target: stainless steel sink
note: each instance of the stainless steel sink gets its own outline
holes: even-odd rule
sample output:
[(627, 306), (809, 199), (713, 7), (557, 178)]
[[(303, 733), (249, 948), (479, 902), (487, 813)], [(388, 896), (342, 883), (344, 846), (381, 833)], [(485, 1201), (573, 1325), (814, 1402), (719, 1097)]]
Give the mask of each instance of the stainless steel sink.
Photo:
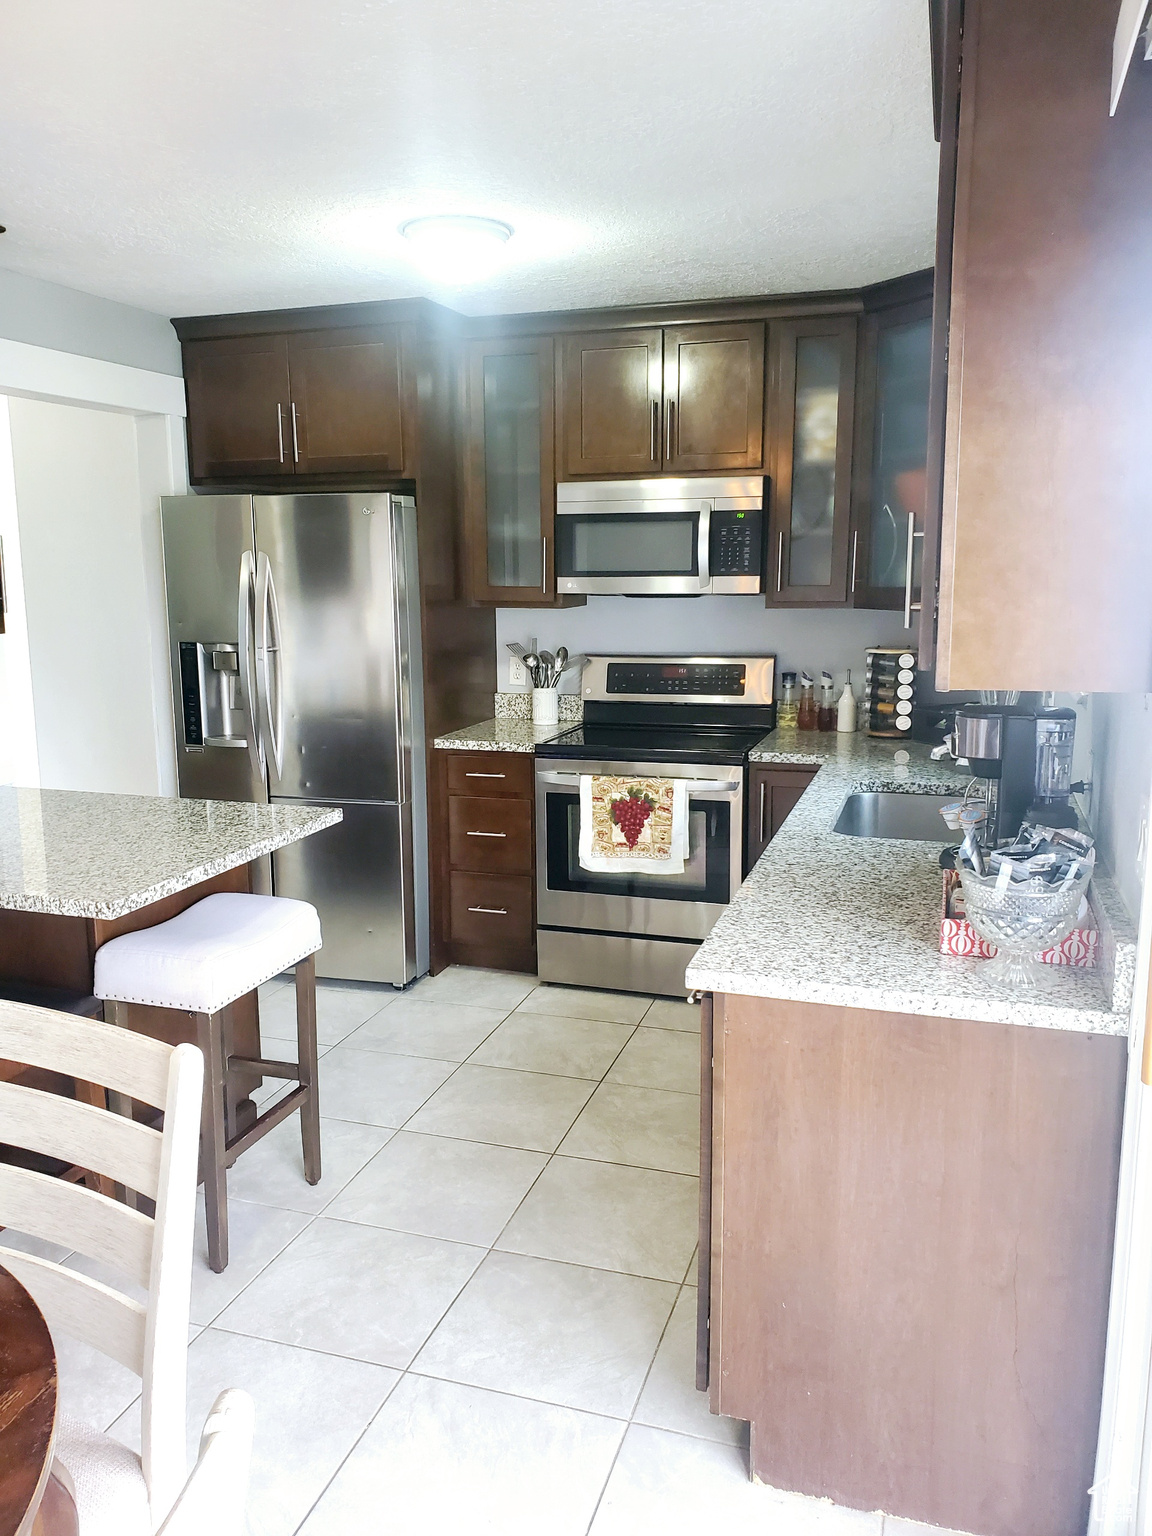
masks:
[(943, 843), (958, 842), (961, 836), (947, 827), (939, 813), (940, 807), (957, 801), (957, 794), (938, 795), (891, 792), (853, 792), (847, 798), (832, 830), (843, 835), (867, 838), (928, 841)]

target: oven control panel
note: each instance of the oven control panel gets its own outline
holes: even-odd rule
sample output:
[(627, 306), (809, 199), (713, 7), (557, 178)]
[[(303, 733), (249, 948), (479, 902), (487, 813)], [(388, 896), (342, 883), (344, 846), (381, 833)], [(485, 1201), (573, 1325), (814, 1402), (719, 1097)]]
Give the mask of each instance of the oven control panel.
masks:
[(662, 709), (665, 704), (729, 706), (739, 714), (751, 707), (764, 708), (774, 705), (775, 655), (652, 656), (648, 655), (591, 655), (583, 672), (581, 694), (587, 705), (611, 707), (617, 713), (629, 702)]
[(718, 662), (678, 662), (630, 660), (626, 662), (610, 662), (607, 667), (606, 692), (609, 697), (622, 695), (659, 697), (678, 696), (744, 698), (746, 669), (742, 663)]

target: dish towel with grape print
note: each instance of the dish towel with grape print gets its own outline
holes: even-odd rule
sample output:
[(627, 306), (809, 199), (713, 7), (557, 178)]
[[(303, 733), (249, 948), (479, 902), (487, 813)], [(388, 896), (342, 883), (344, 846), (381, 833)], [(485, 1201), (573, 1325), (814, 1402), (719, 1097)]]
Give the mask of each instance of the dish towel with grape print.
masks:
[(579, 864), (591, 872), (642, 872), (659, 876), (682, 875), (689, 852), (688, 817), (688, 780), (682, 779), (580, 775)]

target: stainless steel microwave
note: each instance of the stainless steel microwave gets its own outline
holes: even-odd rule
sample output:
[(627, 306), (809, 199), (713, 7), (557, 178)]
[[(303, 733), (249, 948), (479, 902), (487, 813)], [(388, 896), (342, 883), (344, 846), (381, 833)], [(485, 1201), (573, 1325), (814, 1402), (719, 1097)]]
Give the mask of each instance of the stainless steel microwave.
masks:
[(663, 479), (562, 483), (557, 486), (555, 571), (558, 593), (608, 595), (682, 595), (756, 593), (764, 590), (764, 479), (758, 476), (690, 479)]

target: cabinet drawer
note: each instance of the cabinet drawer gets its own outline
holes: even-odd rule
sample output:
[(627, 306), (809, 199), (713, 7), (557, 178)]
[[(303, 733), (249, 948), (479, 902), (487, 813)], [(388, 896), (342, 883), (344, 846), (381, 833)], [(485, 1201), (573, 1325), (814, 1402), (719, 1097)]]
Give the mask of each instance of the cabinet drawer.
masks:
[(531, 754), (491, 752), (487, 753), (449, 752), (447, 762), (448, 787), (450, 794), (487, 797), (508, 796), (532, 799), (534, 758)]
[(484, 875), (454, 871), (450, 877), (451, 932), (453, 944), (494, 950), (523, 951), (531, 946), (533, 935), (533, 889), (531, 875), (507, 876)]
[(511, 873), (531, 874), (532, 868), (532, 802), (524, 800), (476, 798), (453, 795), (449, 797), (449, 862), (451, 868), (498, 874)]

